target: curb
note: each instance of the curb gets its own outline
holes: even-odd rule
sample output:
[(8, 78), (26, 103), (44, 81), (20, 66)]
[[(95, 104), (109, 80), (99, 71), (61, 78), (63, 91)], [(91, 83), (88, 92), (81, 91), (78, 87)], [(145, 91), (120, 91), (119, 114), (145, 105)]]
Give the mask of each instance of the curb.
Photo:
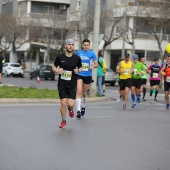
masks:
[[(13, 98), (4, 98), (0, 99), (0, 104), (8, 103), (9, 104), (56, 104), (60, 103), (60, 99), (31, 99), (23, 98), (25, 99)], [(106, 101), (109, 99), (106, 97), (95, 97), (93, 98), (88, 98), (87, 100), (88, 104), (90, 102), (95, 102)]]

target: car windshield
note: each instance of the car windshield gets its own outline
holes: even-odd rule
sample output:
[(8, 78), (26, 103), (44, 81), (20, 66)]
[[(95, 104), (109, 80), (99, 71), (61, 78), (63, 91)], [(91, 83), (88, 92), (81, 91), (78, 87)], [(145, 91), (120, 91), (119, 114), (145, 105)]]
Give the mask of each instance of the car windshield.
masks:
[(11, 67), (20, 67), (20, 65), (18, 64), (10, 64)]
[(51, 66), (43, 65), (41, 68), (41, 70), (52, 70), (52, 67)]

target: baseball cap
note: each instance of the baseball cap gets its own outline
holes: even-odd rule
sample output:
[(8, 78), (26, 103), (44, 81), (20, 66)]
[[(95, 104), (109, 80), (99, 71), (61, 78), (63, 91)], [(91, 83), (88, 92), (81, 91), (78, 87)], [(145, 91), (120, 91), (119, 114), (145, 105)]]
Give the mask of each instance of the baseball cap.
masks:
[(73, 43), (74, 45), (74, 40), (72, 39), (66, 39), (65, 44), (69, 43)]
[(125, 53), (125, 57), (127, 58), (131, 56), (130, 55), (129, 53)]
[(134, 54), (133, 57), (133, 59), (138, 59), (138, 55), (136, 54)]

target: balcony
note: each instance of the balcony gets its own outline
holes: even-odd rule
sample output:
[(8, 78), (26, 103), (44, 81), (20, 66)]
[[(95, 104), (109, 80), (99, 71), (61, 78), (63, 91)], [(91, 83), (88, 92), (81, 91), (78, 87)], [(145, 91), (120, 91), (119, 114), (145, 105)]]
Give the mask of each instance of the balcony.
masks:
[[(57, 3), (66, 4), (70, 4), (70, 0), (50, 0), (50, 3)], [(48, 2), (49, 4), (49, 0), (30, 0), (30, 1), (43, 2)], [(19, 2), (28, 1), (26, 0), (16, 0)]]
[(25, 15), (21, 17), (19, 17), (21, 22), (21, 25), (29, 25), (38, 26), (51, 27), (63, 29), (64, 25), (65, 27), (66, 19), (66, 15), (60, 15), (52, 14), (48, 15), (50, 14), (38, 13), (25, 13)]

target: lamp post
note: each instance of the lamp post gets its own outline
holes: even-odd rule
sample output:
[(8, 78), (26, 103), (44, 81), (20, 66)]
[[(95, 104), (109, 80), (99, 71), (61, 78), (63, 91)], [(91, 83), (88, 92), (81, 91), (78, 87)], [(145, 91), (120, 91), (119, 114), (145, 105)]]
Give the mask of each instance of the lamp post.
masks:
[[(98, 52), (98, 46), (99, 34), (100, 18), (100, 0), (95, 0), (95, 7), (94, 20), (93, 35), (93, 50), (96, 54), (97, 56)], [(97, 68), (94, 68), (93, 70), (93, 74), (92, 76), (94, 81), (91, 85), (91, 89), (90, 93), (91, 95), (95, 95), (96, 93), (96, 89), (97, 73)]]
[(127, 24), (127, 6), (129, 2), (129, 0), (126, 2), (124, 3), (126, 3), (125, 6), (124, 16), (125, 22), (124, 20), (125, 24), (123, 35), (123, 39), (122, 48), (122, 53), (121, 58), (123, 59), (125, 55), (125, 39)]

